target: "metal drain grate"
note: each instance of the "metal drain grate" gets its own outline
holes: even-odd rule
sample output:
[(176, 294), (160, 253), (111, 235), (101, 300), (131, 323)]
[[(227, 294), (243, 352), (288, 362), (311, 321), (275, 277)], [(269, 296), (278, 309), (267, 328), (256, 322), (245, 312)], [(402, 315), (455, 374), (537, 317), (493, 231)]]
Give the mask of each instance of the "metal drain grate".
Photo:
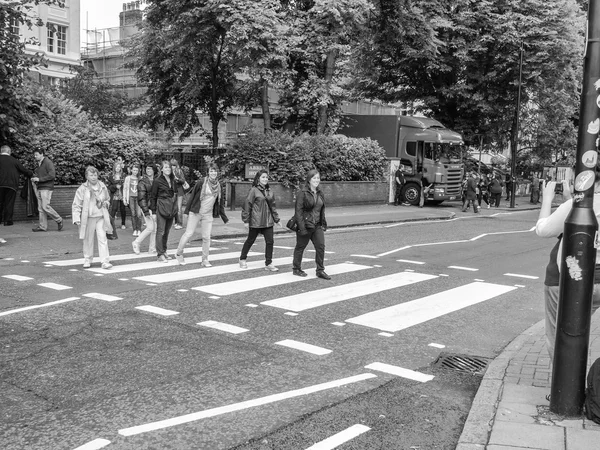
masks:
[(476, 374), (483, 374), (491, 360), (490, 358), (478, 357), (463, 355), (442, 353), (433, 364), (434, 367), (456, 370), (458, 371)]

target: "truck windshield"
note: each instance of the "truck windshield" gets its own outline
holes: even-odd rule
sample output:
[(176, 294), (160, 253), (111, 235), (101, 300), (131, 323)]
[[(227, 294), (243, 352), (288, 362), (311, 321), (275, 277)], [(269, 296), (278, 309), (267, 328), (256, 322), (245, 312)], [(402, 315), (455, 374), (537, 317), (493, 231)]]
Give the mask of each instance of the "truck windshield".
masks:
[(463, 155), (464, 146), (460, 144), (456, 143), (434, 143), (434, 153), (436, 158), (442, 163), (447, 163), (460, 162)]

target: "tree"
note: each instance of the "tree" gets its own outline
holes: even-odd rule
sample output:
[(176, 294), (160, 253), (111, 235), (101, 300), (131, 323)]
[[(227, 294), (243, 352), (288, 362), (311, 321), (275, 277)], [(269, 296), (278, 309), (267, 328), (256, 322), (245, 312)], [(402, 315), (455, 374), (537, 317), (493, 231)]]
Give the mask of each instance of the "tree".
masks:
[(31, 113), (39, 110), (40, 106), (36, 99), (29, 96), (23, 88), (24, 76), (33, 68), (46, 65), (43, 56), (39, 54), (29, 54), (25, 52), (26, 44), (40, 45), (36, 39), (21, 40), (19, 35), (13, 33), (13, 26), (27, 26), (30, 30), (35, 26), (41, 27), (45, 25), (42, 20), (34, 15), (33, 8), (41, 4), (54, 5), (64, 7), (64, 0), (9, 0), (0, 3), (0, 62), (0, 140), (5, 141), (12, 141), (14, 133), (19, 125), (25, 123), (31, 123)]
[(198, 113), (205, 113), (210, 117), (212, 142), (215, 148), (218, 144), (218, 127), (232, 107), (241, 103), (242, 90), (237, 78), (250, 64), (248, 59), (251, 54), (256, 55), (268, 34), (277, 32), (281, 24), (278, 19), (277, 10), (279, 4), (274, 0), (264, 0), (260, 2), (252, 0), (200, 0), (193, 2), (182, 0), (153, 1), (147, 9), (140, 35), (133, 45), (131, 53), (136, 59), (137, 72), (140, 79), (147, 83), (150, 106), (147, 113), (147, 122), (154, 126), (163, 124), (173, 132), (179, 131), (182, 138), (190, 135), (196, 128), (200, 128)]

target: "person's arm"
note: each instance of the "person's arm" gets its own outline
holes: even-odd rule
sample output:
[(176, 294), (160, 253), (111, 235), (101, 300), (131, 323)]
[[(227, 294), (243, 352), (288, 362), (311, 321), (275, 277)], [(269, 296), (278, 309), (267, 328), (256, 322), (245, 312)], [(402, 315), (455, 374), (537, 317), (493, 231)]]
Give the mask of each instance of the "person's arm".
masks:
[(280, 224), (280, 218), (277, 210), (275, 196), (271, 193), (271, 200), (270, 204), (267, 198), (266, 200), (268, 204), (269, 204), (272, 216), (275, 223)]
[(30, 170), (26, 168), (17, 160), (15, 160), (17, 169), (18, 171), (27, 177), (30, 178), (33, 176), (33, 172)]
[(150, 199), (150, 210), (155, 212), (156, 213), (157, 213), (156, 208), (157, 204), (158, 192), (159, 188), (158, 183), (159, 178), (155, 179), (152, 185)]
[(252, 210), (252, 206), (254, 202), (255, 196), (255, 190), (253, 186), (249, 192), (244, 202), (242, 212), (241, 214), (242, 220), (245, 224), (248, 224), (250, 220)]
[(229, 220), (226, 214), (225, 209), (225, 199), (226, 195), (225, 186), (222, 186), (221, 191), (219, 198), (219, 215), (225, 224), (229, 222)]
[(72, 205), (72, 220), (73, 224), (78, 225), (81, 223), (81, 215), (84, 197), (85, 189), (82, 185), (77, 189)]
[(572, 207), (572, 200), (568, 200), (562, 204), (552, 213), (551, 209), (554, 196), (555, 182), (548, 182), (544, 188), (542, 203), (538, 220), (536, 224), (536, 234), (541, 237), (555, 237), (564, 231), (564, 223)]
[(298, 228), (298, 232), (303, 235), (307, 234), (303, 213), (304, 195), (304, 191), (300, 190), (296, 194), (295, 212), (295, 216)]
[(148, 190), (146, 182), (140, 179), (138, 186), (138, 204), (143, 212), (144, 216), (148, 216), (150, 214), (148, 200)]
[(130, 194), (130, 190), (131, 176), (129, 175), (125, 177), (125, 178), (123, 186), (123, 202), (126, 206), (127, 205), (129, 204)]
[(38, 171), (38, 182), (42, 182), (51, 181), (55, 179), (55, 169), (53, 163), (46, 157), (45, 157), (40, 168), (41, 170), (43, 167), (43, 170)]

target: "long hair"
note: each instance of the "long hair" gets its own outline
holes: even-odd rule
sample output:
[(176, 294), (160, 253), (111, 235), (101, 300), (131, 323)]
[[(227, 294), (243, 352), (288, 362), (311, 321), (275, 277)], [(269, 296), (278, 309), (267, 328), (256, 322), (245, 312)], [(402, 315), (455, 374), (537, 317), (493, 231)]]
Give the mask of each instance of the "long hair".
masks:
[(319, 171), (316, 169), (312, 169), (310, 170), (309, 170), (306, 176), (305, 183), (306, 187), (309, 188), (310, 188), (310, 182), (313, 177), (318, 174), (319, 174)]
[[(256, 187), (260, 184), (259, 180), (263, 173), (268, 175), (268, 171), (264, 169), (261, 170), (259, 170), (255, 175), (252, 186), (255, 187)], [(269, 187), (268, 182), (267, 185), (264, 187), (267, 188)]]

